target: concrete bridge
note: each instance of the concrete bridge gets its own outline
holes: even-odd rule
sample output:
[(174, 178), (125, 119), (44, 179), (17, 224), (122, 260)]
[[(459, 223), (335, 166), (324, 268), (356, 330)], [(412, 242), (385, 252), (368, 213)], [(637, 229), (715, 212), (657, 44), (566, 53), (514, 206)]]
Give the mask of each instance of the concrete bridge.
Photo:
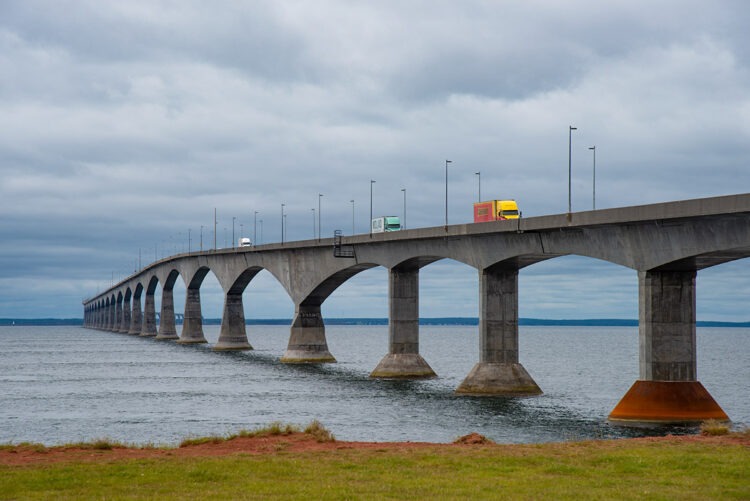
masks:
[[(389, 351), (372, 373), (373, 377), (404, 378), (434, 377), (435, 373), (419, 353), (419, 269), (441, 259), (454, 259), (479, 270), (479, 360), (456, 391), (461, 394), (492, 395), (535, 395), (542, 391), (520, 362), (518, 346), (518, 276), (521, 268), (558, 256), (577, 255), (600, 259), (636, 270), (639, 282), (639, 378), (609, 416), (611, 421), (691, 422), (710, 418), (729, 419), (696, 378), (696, 278), (697, 270), (750, 256), (750, 193), (720, 197), (484, 223), (454, 225), (342, 238), (344, 257), (334, 257), (334, 240), (306, 241), (181, 254), (157, 261), (98, 295), (83, 301), (85, 327), (190, 343), (205, 343), (201, 320), (200, 286), (210, 270), (215, 274), (225, 294), (222, 323), (216, 350), (252, 349), (248, 341), (242, 299), (243, 291), (260, 270), (268, 270), (284, 288), (296, 306), (288, 346), (280, 361), (288, 363), (313, 363), (336, 362), (327, 345), (321, 305), (341, 284), (365, 269), (381, 266), (389, 270)], [(186, 292), (183, 327), (177, 335), (172, 290), (178, 278), (184, 281)], [(161, 320), (157, 327), (154, 294), (161, 283)]]

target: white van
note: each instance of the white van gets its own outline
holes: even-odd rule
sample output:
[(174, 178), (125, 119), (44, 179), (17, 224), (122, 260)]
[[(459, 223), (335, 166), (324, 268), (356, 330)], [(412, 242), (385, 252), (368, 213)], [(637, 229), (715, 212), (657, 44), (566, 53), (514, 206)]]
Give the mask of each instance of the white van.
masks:
[(251, 239), (250, 239), (246, 237), (242, 237), (244, 238), (240, 238), (238, 242), (239, 243), (239, 247), (251, 247), (252, 245)]

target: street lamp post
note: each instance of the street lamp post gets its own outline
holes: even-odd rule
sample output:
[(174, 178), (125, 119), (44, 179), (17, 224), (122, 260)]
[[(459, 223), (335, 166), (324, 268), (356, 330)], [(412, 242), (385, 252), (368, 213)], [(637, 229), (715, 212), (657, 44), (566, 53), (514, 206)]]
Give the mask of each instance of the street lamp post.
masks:
[(281, 206), (281, 243), (283, 246), (284, 242), (284, 215), (284, 210), (285, 204), (282, 203)]
[(478, 202), (481, 202), (481, 171), (475, 173), (478, 179)]
[(453, 162), (450, 160), (445, 160), (445, 229), (447, 232), (448, 222), (448, 164)]
[(312, 208), (311, 211), (312, 211), (313, 221), (313, 239), (317, 238), (316, 237), (316, 219), (315, 208)]
[(189, 227), (188, 234), (188, 251), (190, 254), (191, 250), (191, 230)]
[(200, 250), (202, 253), (203, 249), (203, 225), (201, 225), (200, 228)]
[(373, 180), (370, 180), (370, 221), (369, 226), (370, 230), (369, 231), (370, 237), (372, 237), (372, 229), (373, 207), (373, 184), (377, 181)]
[(406, 189), (404, 188), (400, 190), (403, 192), (403, 214), (402, 229), (406, 229)]
[(350, 202), (352, 206), (352, 235), (356, 234), (355, 233), (355, 205), (354, 207), (355, 201), (352, 199)]
[(262, 245), (263, 239), (263, 219), (261, 219), (259, 220), (260, 226), (260, 242)]
[(575, 127), (569, 125), (569, 152), (568, 191), (568, 221), (572, 212), (572, 195), (571, 197), (572, 189), (572, 131), (578, 129)]
[(597, 209), (596, 208), (595, 200), (596, 188), (595, 190), (596, 184), (596, 146), (588, 147), (593, 153), (593, 177), (592, 190), (593, 188), (592, 200), (593, 210)]
[(217, 248), (217, 211), (215, 207), (214, 216), (214, 250), (218, 249)]
[(321, 224), (321, 199), (324, 195), (319, 193), (318, 196), (318, 241), (320, 241), (321, 237), (321, 233), (322, 229)]
[(253, 241), (253, 245), (256, 245), (257, 229), (257, 217), (258, 211), (254, 211), (254, 224)]
[(236, 247), (235, 246), (236, 241), (235, 236), (235, 224), (236, 218), (234, 215), (232, 218), (232, 241), (233, 243), (232, 248)]

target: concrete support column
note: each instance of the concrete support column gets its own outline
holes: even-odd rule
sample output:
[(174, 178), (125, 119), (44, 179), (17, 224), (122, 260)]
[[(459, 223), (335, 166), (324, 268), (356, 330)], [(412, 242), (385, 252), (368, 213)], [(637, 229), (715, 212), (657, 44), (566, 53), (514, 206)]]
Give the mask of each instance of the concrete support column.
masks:
[(114, 302), (109, 305), (108, 312), (107, 326), (106, 329), (110, 331), (114, 330), (115, 321), (116, 315), (116, 307)]
[(708, 419), (728, 420), (729, 418), (697, 379), (696, 322), (696, 270), (683, 271), (639, 271), (639, 378), (608, 417), (613, 422), (646, 422), (669, 423), (698, 422)]
[(389, 351), (369, 376), (375, 378), (428, 378), (437, 375), (419, 353), (419, 268), (401, 270), (394, 268), (389, 270)]
[(157, 332), (156, 327), (155, 302), (154, 294), (150, 294), (146, 293), (145, 298), (145, 302), (142, 323), (142, 328), (139, 336), (149, 337), (156, 336)]
[(180, 339), (176, 332), (173, 293), (172, 289), (167, 290), (163, 288), (160, 315), (160, 322), (156, 339), (162, 340)]
[(186, 297), (182, 332), (178, 343), (188, 344), (205, 343), (207, 342), (204, 335), (202, 327), (202, 316), (200, 298), (200, 290), (197, 288), (188, 288), (186, 291)]
[(128, 300), (124, 300), (122, 308), (122, 320), (120, 324), (119, 333), (128, 333), (130, 327), (131, 315), (130, 299), (126, 299)]
[(233, 293), (227, 293), (225, 297), (222, 321), (219, 339), (213, 350), (249, 350), (253, 348), (249, 343), (247, 338), (242, 293), (237, 294)]
[(142, 327), (142, 315), (140, 297), (133, 296), (131, 318), (130, 327), (127, 334), (132, 334), (136, 335), (140, 334)]
[(320, 363), (337, 362), (328, 349), (325, 334), (325, 328), (320, 309), (320, 305), (303, 305), (297, 304), (295, 308), (295, 316), (291, 328), (291, 333), (287, 349), (280, 361), (284, 363)]
[(113, 328), (113, 332), (119, 332), (122, 324), (123, 312), (123, 305), (122, 301), (115, 302), (115, 320)]
[(696, 272), (639, 272), (639, 359), (641, 380), (677, 381), (696, 381), (696, 292), (695, 287)]
[(480, 291), (479, 302), (480, 359), (457, 389), (456, 393), (465, 394), (492, 395), (537, 395), (543, 392), (519, 362), (518, 347), (518, 268), (487, 268), (479, 272)]

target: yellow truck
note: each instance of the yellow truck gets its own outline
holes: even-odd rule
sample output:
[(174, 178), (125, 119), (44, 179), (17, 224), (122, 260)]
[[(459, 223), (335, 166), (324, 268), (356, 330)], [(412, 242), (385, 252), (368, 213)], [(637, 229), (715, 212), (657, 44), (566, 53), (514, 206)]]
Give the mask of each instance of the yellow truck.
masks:
[(492, 201), (479, 202), (473, 204), (474, 210), (474, 223), (510, 219), (518, 219), (520, 214), (515, 200), (490, 200)]

